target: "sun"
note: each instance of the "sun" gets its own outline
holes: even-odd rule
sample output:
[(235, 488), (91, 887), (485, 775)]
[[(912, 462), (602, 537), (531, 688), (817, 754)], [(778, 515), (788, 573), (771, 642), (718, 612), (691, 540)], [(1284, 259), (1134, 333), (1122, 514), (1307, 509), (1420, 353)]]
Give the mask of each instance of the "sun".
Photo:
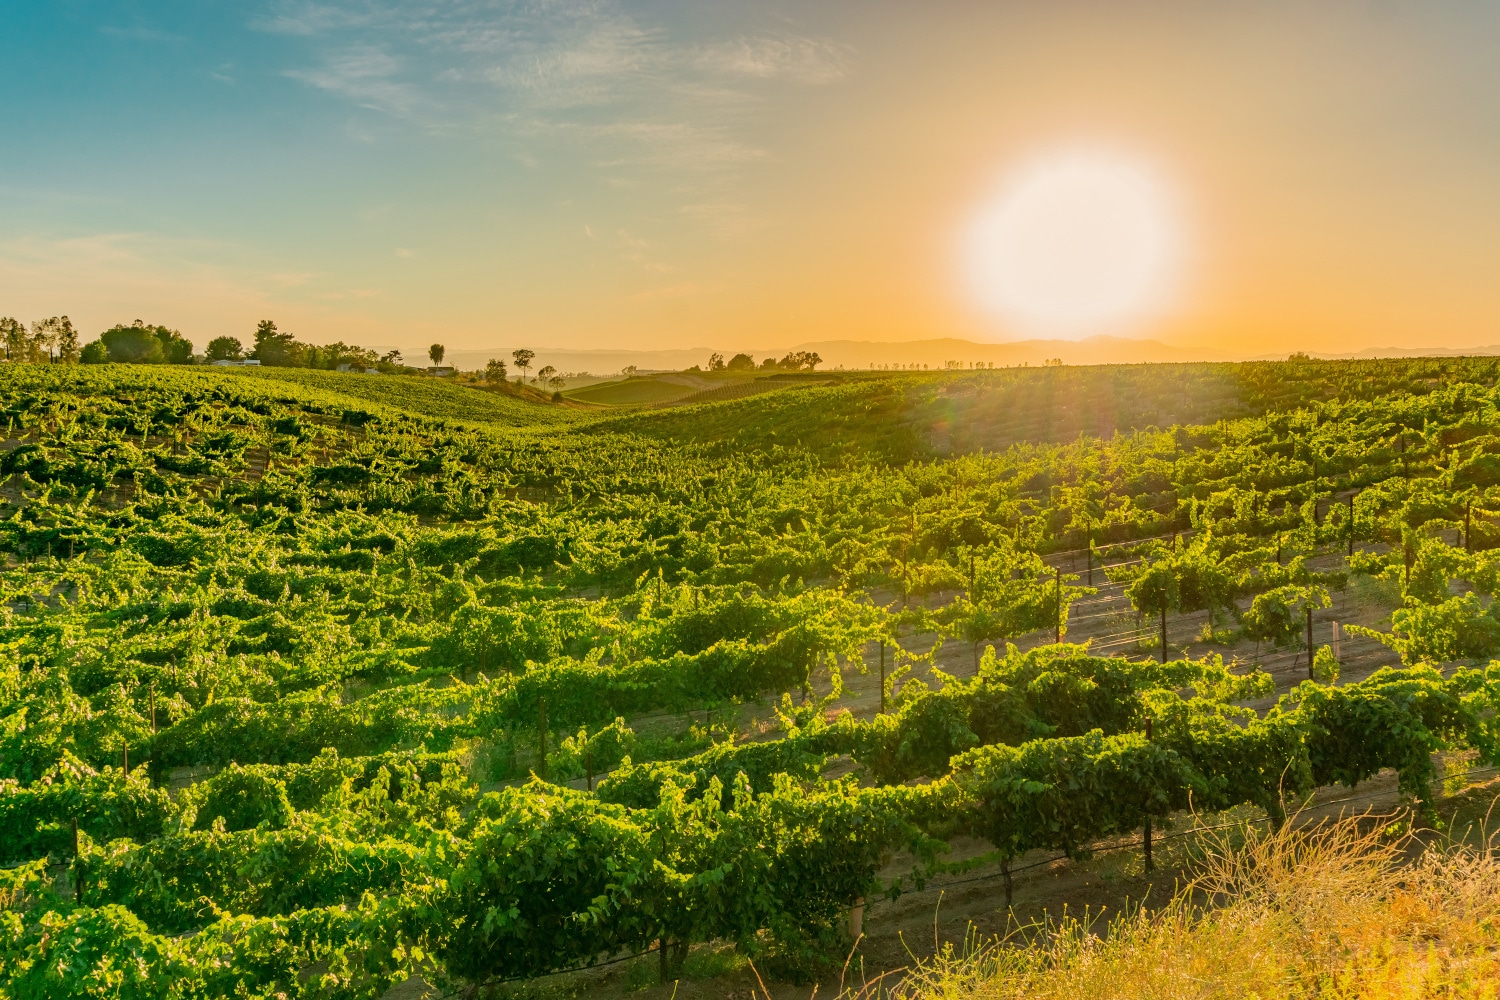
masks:
[(1146, 161), (1097, 150), (1069, 149), (1040, 155), (1010, 171), (974, 216), (964, 235), (963, 263), (970, 292), (978, 306), (1017, 331), (1031, 335), (1072, 339), (1129, 329), (1171, 308), (1178, 289), (1184, 244), (1179, 214), (1167, 187)]

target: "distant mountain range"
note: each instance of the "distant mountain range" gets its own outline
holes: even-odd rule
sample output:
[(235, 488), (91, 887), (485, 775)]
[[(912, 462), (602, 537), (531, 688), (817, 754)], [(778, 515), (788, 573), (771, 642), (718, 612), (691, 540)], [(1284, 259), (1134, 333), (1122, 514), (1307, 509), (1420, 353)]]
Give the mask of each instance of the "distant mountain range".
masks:
[[(713, 352), (722, 353), (726, 359), (741, 351), (751, 354), (758, 364), (766, 356), (781, 357), (789, 351), (811, 351), (823, 357), (823, 368), (868, 369), (872, 366), (925, 366), (929, 369), (942, 369), (948, 362), (1002, 366), (1039, 365), (1052, 358), (1069, 365), (1285, 359), (1285, 352), (1254, 357), (1201, 348), (1174, 347), (1157, 341), (1098, 336), (1078, 341), (1038, 340), (986, 344), (951, 338), (889, 343), (848, 340), (814, 341), (776, 349), (718, 349), (710, 347), (667, 350), (573, 350), (532, 346), (536, 353), (533, 372), (548, 364), (562, 372), (610, 375), (632, 365), (640, 371), (678, 371), (697, 365), (706, 367)], [(1339, 354), (1309, 352), (1313, 357), (1332, 359), (1429, 356), (1500, 355), (1500, 345), (1465, 349), (1431, 348), (1379, 348)], [(444, 362), (464, 370), (481, 369), (490, 358), (501, 358), (510, 366), (512, 346), (481, 350), (455, 349), (447, 353)], [(412, 350), (406, 355), (410, 363), (425, 358), (425, 350)]]

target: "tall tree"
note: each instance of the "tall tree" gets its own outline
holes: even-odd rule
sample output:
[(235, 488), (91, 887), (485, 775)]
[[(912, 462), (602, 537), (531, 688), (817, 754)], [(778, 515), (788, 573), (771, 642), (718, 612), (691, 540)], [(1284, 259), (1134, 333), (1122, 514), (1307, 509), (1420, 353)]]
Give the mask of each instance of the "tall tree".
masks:
[(435, 343), (429, 346), (428, 355), (432, 362), (433, 366), (437, 366), (441, 365), (445, 353), (445, 349), (444, 345)]
[(25, 325), (13, 317), (2, 317), (0, 321), (0, 337), (3, 341), (7, 359), (18, 362), (26, 360), (27, 336)]
[(526, 373), (535, 357), (535, 352), (528, 349), (520, 349), (513, 351), (512, 356), (516, 367), (522, 371), (521, 381), (525, 381)]
[(494, 383), (502, 383), (506, 381), (508, 373), (503, 359), (495, 358), (489, 360), (486, 365), (484, 377), (487, 382)]
[(78, 334), (68, 316), (55, 316), (33, 323), (29, 347), (29, 360), (39, 362), (49, 360), (51, 352), (55, 351), (57, 362), (70, 364), (79, 362), (80, 350)]
[(129, 326), (118, 325), (104, 332), (100, 338), (106, 350), (109, 361), (119, 363), (157, 363), (186, 364), (191, 362), (193, 347), (178, 331), (162, 326), (145, 324), (139, 319)]
[(243, 354), (243, 346), (239, 340), (231, 336), (221, 336), (213, 339), (209, 342), (205, 350), (205, 357), (208, 361), (227, 360), (239, 360)]
[(262, 365), (291, 367), (300, 365), (302, 351), (291, 333), (279, 331), (273, 320), (263, 320), (258, 323), (255, 335), (255, 346), (252, 352), (252, 357), (260, 361)]
[(545, 383), (552, 379), (557, 373), (555, 367), (548, 365), (539, 370), (536, 377), (539, 382)]

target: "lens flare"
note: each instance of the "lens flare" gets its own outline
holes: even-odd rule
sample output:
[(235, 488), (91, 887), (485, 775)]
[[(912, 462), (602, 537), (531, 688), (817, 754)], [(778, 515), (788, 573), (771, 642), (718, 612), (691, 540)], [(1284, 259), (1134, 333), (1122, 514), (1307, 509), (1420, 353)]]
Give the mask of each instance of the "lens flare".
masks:
[(1184, 253), (1180, 215), (1167, 188), (1145, 162), (1095, 150), (1068, 150), (1037, 157), (1010, 173), (980, 208), (966, 232), (963, 249), (968, 285), (977, 305), (1014, 329), (1032, 335), (1077, 338), (1131, 328), (1170, 309), (1177, 294)]

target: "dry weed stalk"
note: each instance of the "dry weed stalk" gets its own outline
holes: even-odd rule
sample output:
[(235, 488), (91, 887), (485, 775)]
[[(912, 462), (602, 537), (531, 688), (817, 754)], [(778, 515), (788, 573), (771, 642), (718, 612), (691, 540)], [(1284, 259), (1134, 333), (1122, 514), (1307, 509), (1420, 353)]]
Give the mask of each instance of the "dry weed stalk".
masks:
[(862, 1000), (873, 1000), (878, 994), (913, 1000), (1146, 1000), (1230, 998), (1324, 998), (1384, 1000), (1500, 997), (1500, 862), (1488, 841), (1477, 849), (1453, 842), (1427, 848), (1409, 837), (1392, 839), (1366, 816), (1299, 829), (1292, 822), (1273, 832), (1239, 831), (1239, 844), (1222, 833), (1208, 847), (1199, 874), (1160, 909), (1138, 908), (1107, 923), (1071, 918), (1019, 929), (1008, 937), (928, 961), (895, 988), (854, 994)]

